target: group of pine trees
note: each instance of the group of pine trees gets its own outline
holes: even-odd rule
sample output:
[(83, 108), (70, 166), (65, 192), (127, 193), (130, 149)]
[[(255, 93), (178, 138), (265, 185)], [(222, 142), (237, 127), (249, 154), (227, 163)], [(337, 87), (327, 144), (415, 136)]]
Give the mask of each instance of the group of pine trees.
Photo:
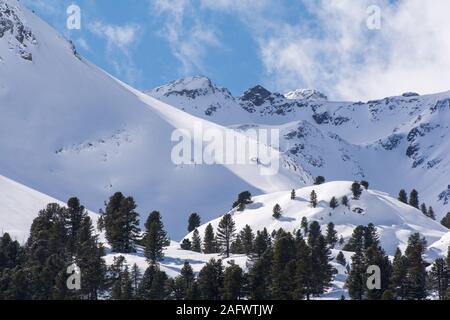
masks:
[[(427, 217), (431, 219), (436, 220), (436, 216), (433, 207), (429, 206), (428, 206), (424, 203), (420, 204), (419, 196), (419, 192), (414, 189), (410, 192), (409, 199), (407, 193), (403, 188), (399, 193), (398, 198), (399, 201), (409, 205), (419, 210)], [(445, 226), (446, 226), (445, 221), (444, 219), (441, 223)]]
[[(22, 246), (7, 234), (0, 236), (0, 299), (35, 299), (39, 300), (64, 299), (160, 300), (169, 299), (179, 300), (292, 299), (308, 299), (321, 295), (329, 288), (336, 272), (331, 263), (331, 250), (339, 244), (341, 250), (354, 253), (348, 263), (342, 251), (336, 257), (336, 262), (347, 268), (348, 276), (346, 285), (351, 299), (426, 299), (432, 294), (441, 299), (450, 299), (450, 255), (445, 259), (437, 259), (431, 267), (423, 258), (427, 242), (418, 234), (411, 235), (405, 254), (398, 249), (392, 263), (382, 248), (374, 225), (358, 226), (345, 246), (344, 239), (338, 236), (333, 223), (329, 223), (323, 235), (320, 223), (303, 218), (299, 230), (289, 233), (281, 229), (270, 234), (266, 229), (254, 231), (248, 225), (238, 232), (231, 213), (225, 215), (219, 223), (216, 231), (210, 223), (201, 236), (198, 229), (201, 223), (200, 216), (195, 212), (189, 217), (188, 229), (192, 234), (191, 239), (185, 239), (181, 245), (182, 249), (210, 254), (219, 253), (227, 259), (233, 254), (246, 255), (248, 260), (245, 270), (231, 259), (225, 264), (221, 259), (211, 259), (196, 275), (189, 262), (185, 262), (178, 277), (170, 278), (160, 267), (160, 262), (164, 257), (164, 249), (169, 243), (160, 212), (154, 211), (149, 214), (143, 231), (139, 227), (139, 218), (133, 198), (116, 192), (106, 203), (97, 224), (104, 233), (112, 252), (117, 253), (111, 265), (107, 266), (104, 259), (105, 249), (98, 239), (93, 222), (77, 198), (71, 198), (65, 206), (50, 203), (33, 222), (27, 242)], [(381, 290), (368, 290), (367, 283), (369, 266), (379, 266), (381, 273)], [(122, 254), (134, 253), (142, 247), (147, 264), (145, 271), (135, 264), (129, 265)], [(81, 273), (79, 290), (73, 290), (67, 285), (72, 273), (68, 272), (70, 265)], [(251, 193), (242, 192), (233, 206), (236, 210), (244, 210), (246, 205), (251, 204)], [(356, 182), (351, 186), (354, 198), (361, 196), (363, 188), (368, 188), (368, 183)], [(311, 206), (317, 205), (317, 195), (314, 191), (311, 195)], [(329, 203), (332, 208), (340, 205), (334, 197)], [(347, 206), (349, 200), (343, 197), (341, 203)], [(282, 213), (281, 206), (273, 212)], [(295, 200), (295, 190), (290, 197)]]

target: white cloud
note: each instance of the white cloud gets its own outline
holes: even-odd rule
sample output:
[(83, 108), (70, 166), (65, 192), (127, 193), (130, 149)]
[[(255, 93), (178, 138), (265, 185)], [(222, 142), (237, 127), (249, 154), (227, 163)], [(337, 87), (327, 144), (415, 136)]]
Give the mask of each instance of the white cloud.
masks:
[[(163, 28), (158, 32), (161, 37), (167, 41), (171, 49), (173, 55), (181, 62), (182, 66), (180, 72), (184, 75), (191, 74), (197, 72), (206, 73), (204, 61), (207, 51), (211, 47), (222, 47), (218, 38), (217, 33), (213, 26), (209, 25), (202, 21), (194, 11), (191, 0), (175, 0), (171, 1), (161, 0), (151, 0), (152, 8), (161, 16), (165, 19)], [(187, 23), (188, 18), (192, 20)]]
[(382, 30), (369, 30), (366, 25), (367, 15), (366, 10), (374, 1), (353, 1), (349, 0), (331, 1), (321, 0), (307, 6), (315, 13), (319, 30), (312, 34), (300, 21), (298, 25), (284, 25), (276, 34), (272, 33), (266, 37), (259, 37), (261, 55), (269, 78), (280, 89), (288, 89), (300, 86), (318, 88), (337, 99), (369, 99), (400, 94), (407, 91), (416, 91), (420, 93), (431, 93), (450, 90), (450, 25), (447, 20), (450, 10), (450, 2), (445, 0), (426, 1), (416, 0), (401, 0), (397, 5), (391, 4), (387, 1), (378, 1), (382, 15)]
[(90, 31), (97, 36), (105, 39), (107, 44), (106, 53), (108, 57), (108, 60), (115, 69), (116, 74), (125, 77), (126, 80), (132, 84), (136, 82), (137, 78), (141, 76), (140, 71), (136, 66), (132, 54), (132, 50), (139, 42), (142, 29), (138, 24), (129, 24), (122, 26), (107, 24), (97, 21), (88, 26)]
[[(416, 91), (420, 93), (431, 93), (450, 90), (450, 25), (447, 20), (450, 9), (450, 1), (444, 0), (425, 1), (421, 0), (399, 0), (394, 3), (389, 0), (300, 0), (309, 13), (298, 12), (299, 20), (295, 23), (286, 21), (283, 17), (282, 4), (269, 1), (258, 1), (256, 6), (252, 6), (249, 1), (225, 0), (202, 0), (203, 5), (213, 10), (224, 10), (240, 16), (259, 45), (260, 56), (266, 72), (266, 83), (280, 91), (303, 87), (319, 88), (334, 99), (359, 99), (363, 100), (399, 94), (408, 91)], [(368, 30), (366, 22), (368, 17), (367, 8), (375, 4), (381, 8), (382, 20), (382, 30)]]

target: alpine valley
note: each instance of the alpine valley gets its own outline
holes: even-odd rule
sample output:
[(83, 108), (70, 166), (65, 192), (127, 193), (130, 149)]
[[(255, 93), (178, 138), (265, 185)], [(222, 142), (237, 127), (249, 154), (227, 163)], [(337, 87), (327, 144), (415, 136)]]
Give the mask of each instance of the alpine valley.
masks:
[[(345, 284), (349, 276), (353, 252), (347, 244), (358, 226), (374, 225), (380, 245), (392, 261), (398, 247), (404, 253), (413, 234), (419, 233), (426, 241), (423, 257), (429, 263), (446, 256), (450, 243), (450, 230), (440, 223), (450, 210), (450, 91), (428, 95), (405, 93), (368, 102), (330, 101), (325, 94), (313, 89), (298, 89), (284, 94), (270, 91), (259, 84), (237, 97), (205, 77), (187, 77), (144, 92), (133, 88), (108, 74), (82, 57), (73, 44), (16, 0), (0, 0), (0, 237), (7, 233), (22, 245), (26, 245), (35, 218), (50, 202), (64, 206), (68, 199), (76, 196), (88, 210), (99, 241), (104, 244), (106, 265), (111, 266), (122, 256), (130, 267), (135, 264), (143, 274), (148, 265), (148, 253), (140, 241), (135, 252), (116, 252), (104, 228), (96, 228), (105, 213), (105, 201), (119, 191), (135, 200), (142, 230), (150, 212), (159, 210), (170, 240), (165, 243), (158, 267), (170, 278), (179, 277), (188, 261), (196, 276), (211, 259), (222, 260), (225, 266), (237, 266), (248, 272), (256, 257), (237, 249), (225, 258), (222, 252), (207, 252), (180, 248), (199, 234), (202, 242), (209, 225), (219, 230), (224, 216), (232, 216), (237, 234), (248, 226), (255, 233), (265, 230), (274, 237), (280, 228), (297, 236), (306, 221), (318, 223), (323, 233), (333, 223), (338, 240), (330, 248), (330, 264), (335, 270), (331, 287), (317, 298), (337, 299), (350, 296)], [(248, 158), (247, 164), (177, 165), (172, 162), (173, 131), (181, 128), (193, 134), (198, 126), (241, 137), (256, 129), (277, 129), (280, 133), (279, 151), (267, 144), (262, 147), (280, 157), (280, 168), (275, 175), (261, 175), (261, 162)], [(418, 206), (410, 205), (397, 196), (402, 188), (408, 196), (413, 189), (419, 192)], [(244, 190), (252, 194), (251, 200), (240, 208), (233, 207), (233, 203)], [(187, 230), (188, 219), (194, 211), (202, 218), (195, 230)], [(369, 185), (361, 188), (359, 196), (355, 196), (354, 182), (368, 181)], [(434, 217), (419, 210), (422, 203), (433, 211)], [(317, 176), (326, 178), (317, 184)], [(337, 206), (329, 206), (333, 197)], [(274, 215), (278, 204), (280, 216)], [(207, 144), (202, 140), (193, 143)]]

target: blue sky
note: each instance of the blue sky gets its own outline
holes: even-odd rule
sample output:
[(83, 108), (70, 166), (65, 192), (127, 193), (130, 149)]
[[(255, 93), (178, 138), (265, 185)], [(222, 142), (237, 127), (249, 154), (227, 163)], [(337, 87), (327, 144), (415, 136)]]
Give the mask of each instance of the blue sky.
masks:
[[(229, 88), (236, 96), (255, 84), (262, 84), (271, 90), (283, 92), (299, 88), (312, 88), (320, 90), (333, 99), (365, 100), (414, 91), (422, 94), (450, 90), (450, 28), (447, 15), (450, 10), (450, 2), (446, 0), (425, 1), (419, 0), (296, 0), (257, 0), (75, 0), (22, 0), (26, 5), (68, 38), (74, 41), (79, 52), (88, 59), (115, 76), (140, 89), (148, 89), (185, 76), (200, 75), (208, 76), (217, 84)], [(81, 30), (66, 29), (66, 9), (73, 3), (81, 8)], [(380, 28), (369, 28), (367, 22), (379, 17)], [(370, 10), (374, 4), (380, 13)]]

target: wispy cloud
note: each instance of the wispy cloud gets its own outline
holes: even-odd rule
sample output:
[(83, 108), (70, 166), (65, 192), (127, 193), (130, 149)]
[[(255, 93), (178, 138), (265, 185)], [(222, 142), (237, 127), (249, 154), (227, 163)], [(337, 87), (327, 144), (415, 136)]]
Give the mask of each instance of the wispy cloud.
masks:
[(128, 82), (132, 83), (136, 82), (136, 78), (140, 76), (140, 71), (137, 69), (133, 59), (132, 50), (139, 44), (142, 27), (136, 24), (127, 24), (122, 26), (109, 24), (106, 24), (100, 21), (96, 21), (88, 26), (89, 29), (93, 34), (106, 40), (106, 42), (108, 59), (115, 69), (116, 73), (125, 77)]
[(205, 23), (193, 10), (192, 1), (188, 0), (176, 0), (172, 1), (160, 0), (151, 0), (152, 9), (155, 10), (158, 16), (164, 19), (163, 27), (157, 33), (168, 42), (173, 55), (181, 62), (182, 66), (180, 72), (185, 75), (197, 72), (206, 73), (204, 61), (208, 48), (215, 47), (222, 47), (216, 31), (213, 26)]

